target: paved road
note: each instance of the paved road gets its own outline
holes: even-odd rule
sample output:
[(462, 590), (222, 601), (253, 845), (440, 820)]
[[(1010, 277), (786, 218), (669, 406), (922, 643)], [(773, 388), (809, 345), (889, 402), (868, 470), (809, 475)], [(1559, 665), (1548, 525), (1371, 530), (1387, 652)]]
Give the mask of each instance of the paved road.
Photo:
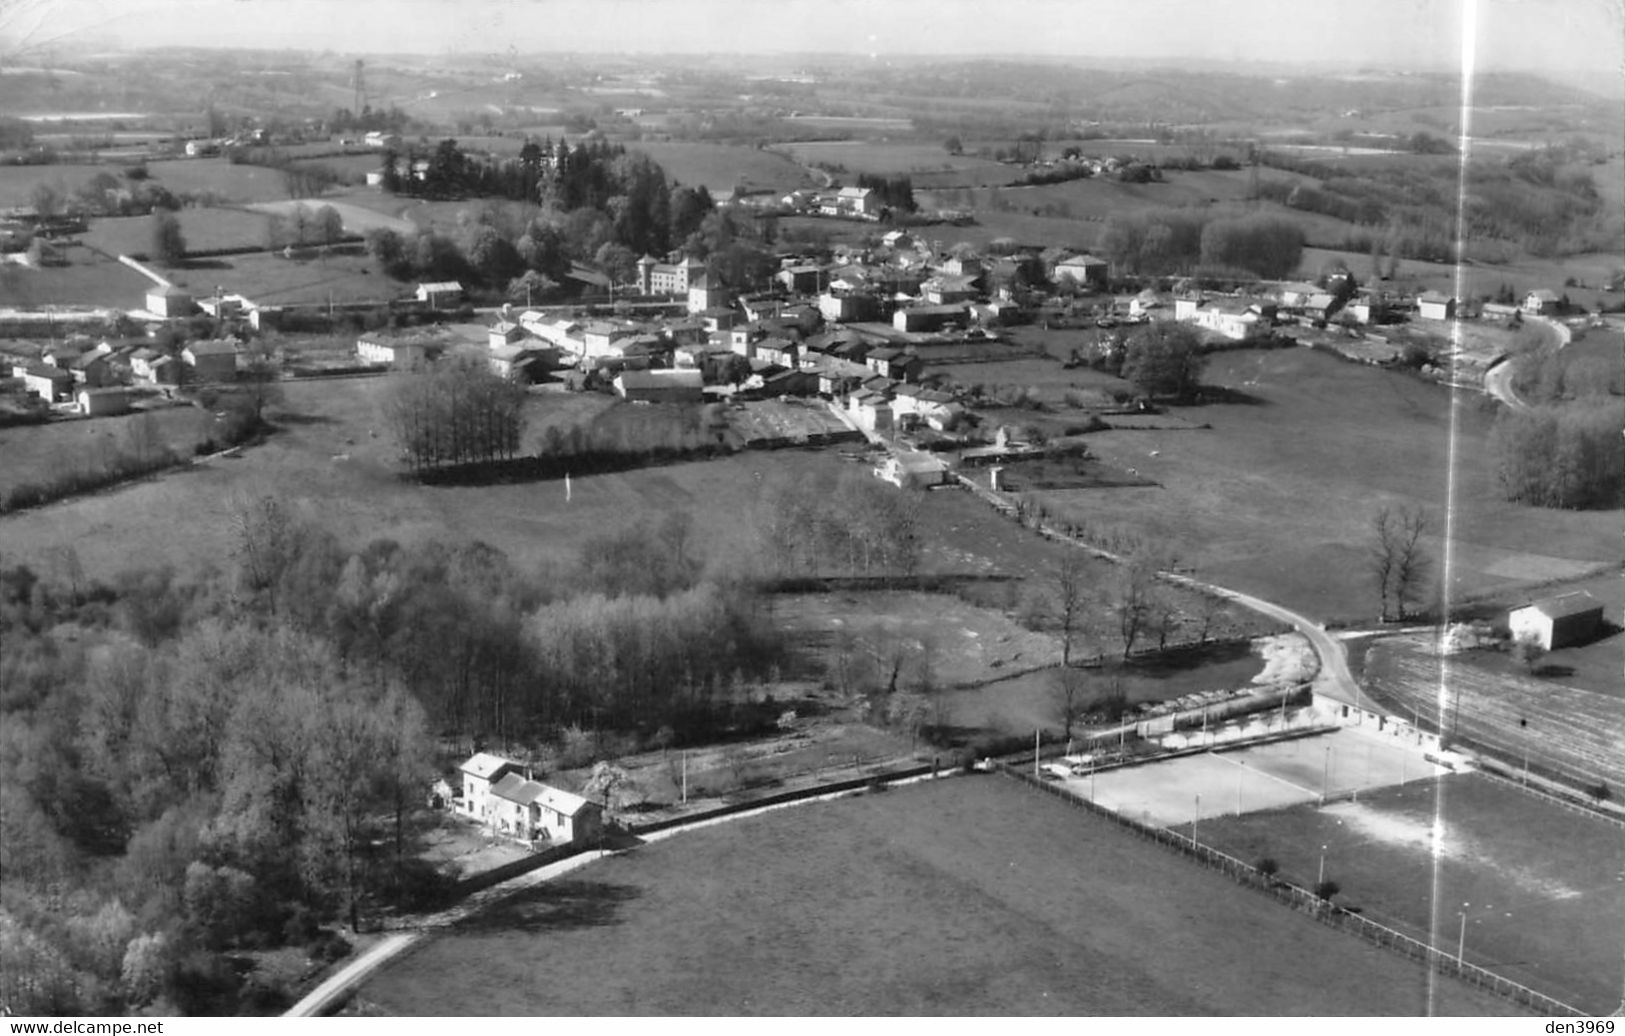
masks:
[[(1487, 369), (1484, 378), (1484, 390), (1513, 411), (1527, 411), (1533, 408), (1516, 394), (1511, 385), (1512, 365), (1508, 358), (1504, 357)], [(1571, 330), (1561, 322), (1544, 317), (1529, 317), (1529, 322), (1538, 322), (1551, 329), (1557, 340), (1557, 348), (1564, 348), (1572, 339)]]

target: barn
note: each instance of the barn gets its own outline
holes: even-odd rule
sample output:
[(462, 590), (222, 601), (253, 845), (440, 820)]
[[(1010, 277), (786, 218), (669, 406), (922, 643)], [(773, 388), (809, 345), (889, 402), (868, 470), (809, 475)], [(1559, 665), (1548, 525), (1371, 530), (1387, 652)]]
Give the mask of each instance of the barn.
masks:
[(1603, 604), (1588, 593), (1577, 591), (1535, 601), (1510, 611), (1508, 619), (1512, 639), (1531, 641), (1547, 651), (1584, 643), (1595, 637), (1601, 628)]

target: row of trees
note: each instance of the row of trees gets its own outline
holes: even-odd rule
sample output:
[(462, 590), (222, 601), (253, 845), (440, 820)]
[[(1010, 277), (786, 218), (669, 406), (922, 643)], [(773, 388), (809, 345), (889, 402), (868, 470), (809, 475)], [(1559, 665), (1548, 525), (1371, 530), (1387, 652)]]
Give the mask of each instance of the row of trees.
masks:
[(1200, 214), (1174, 210), (1158, 212), (1115, 214), (1108, 220), (1101, 245), (1118, 269), (1129, 274), (1168, 275), (1189, 274), (1203, 267), (1216, 270), (1242, 270), (1258, 277), (1277, 278), (1289, 275), (1299, 266), (1305, 241), (1302, 229), (1290, 219), (1268, 215), (1210, 219)]
[(756, 530), (766, 571), (783, 577), (845, 575), (913, 575), (921, 559), (918, 535), (920, 497), (912, 493), (900, 493), (862, 471), (847, 471), (839, 479), (779, 480), (765, 488), (756, 515)]
[(519, 452), (523, 434), (525, 393), (515, 382), (492, 373), (482, 362), (440, 362), (425, 372), (400, 373), (391, 378), (384, 406), (384, 418), (409, 467), (415, 472), (438, 468), (510, 460)]

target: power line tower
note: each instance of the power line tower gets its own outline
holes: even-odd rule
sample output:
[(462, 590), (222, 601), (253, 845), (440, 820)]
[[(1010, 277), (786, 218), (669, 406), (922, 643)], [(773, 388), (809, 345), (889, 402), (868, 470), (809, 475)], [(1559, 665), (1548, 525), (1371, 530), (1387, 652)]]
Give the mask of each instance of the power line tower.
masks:
[(360, 118), (366, 103), (366, 95), (364, 79), (364, 62), (360, 58), (354, 61), (353, 82), (354, 96), (352, 112), (356, 118)]

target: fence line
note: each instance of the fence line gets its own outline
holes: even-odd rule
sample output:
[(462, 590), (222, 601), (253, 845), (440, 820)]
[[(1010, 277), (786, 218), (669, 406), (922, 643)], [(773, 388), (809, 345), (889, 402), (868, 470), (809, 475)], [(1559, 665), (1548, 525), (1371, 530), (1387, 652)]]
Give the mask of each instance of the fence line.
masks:
[(1503, 766), (1498, 759), (1486, 759), (1482, 755), (1474, 761), (1475, 769), (1487, 778), (1515, 787), (1531, 795), (1575, 813), (1625, 829), (1625, 818), (1586, 805), (1531, 785), (1518, 777), (1514, 771), (1503, 772)]
[(1256, 867), (1171, 830), (1146, 823), (1086, 800), (1055, 783), (1046, 782), (1000, 761), (994, 764), (1000, 773), (1027, 786), (1046, 792), (1080, 809), (1105, 818), (1134, 833), (1221, 872), (1240, 884), (1269, 896), (1329, 926), (1349, 932), (1379, 946), (1420, 961), (1433, 970), (1490, 991), (1532, 1009), (1536, 1014), (1587, 1017), (1595, 1015), (1466, 961), (1449, 952), (1320, 899), (1309, 890), (1261, 873)]

